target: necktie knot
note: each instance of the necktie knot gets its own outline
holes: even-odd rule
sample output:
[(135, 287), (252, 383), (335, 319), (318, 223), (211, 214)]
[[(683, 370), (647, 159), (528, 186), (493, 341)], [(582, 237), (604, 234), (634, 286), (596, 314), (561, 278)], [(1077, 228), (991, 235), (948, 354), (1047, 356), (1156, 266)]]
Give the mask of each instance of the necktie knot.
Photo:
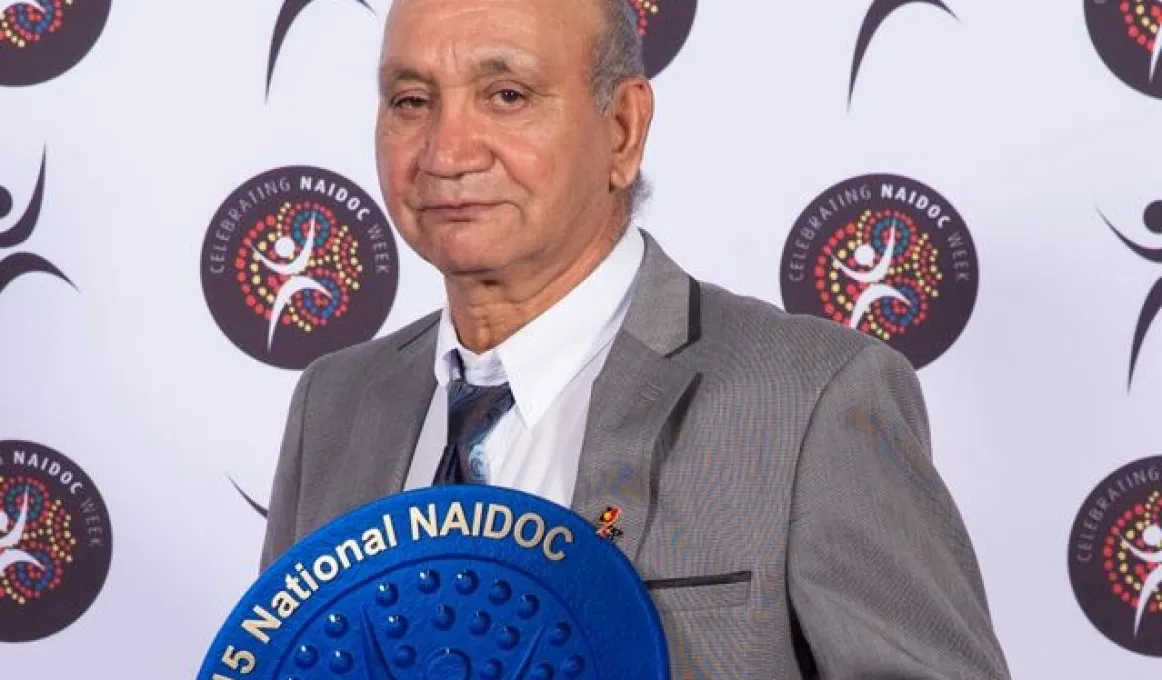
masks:
[(514, 397), (508, 384), (489, 386), (474, 385), (464, 380), (462, 371), (448, 384), (448, 433), (447, 444), (434, 480), (434, 485), (462, 483), (488, 483), (487, 465), (482, 443), (498, 422), (514, 405)]
[(473, 385), (461, 379), (455, 379), (449, 385), (449, 419), (448, 442), (460, 444), (469, 449), (478, 446), (493, 428), (498, 420), (514, 405), (514, 399), (509, 385), (483, 386)]

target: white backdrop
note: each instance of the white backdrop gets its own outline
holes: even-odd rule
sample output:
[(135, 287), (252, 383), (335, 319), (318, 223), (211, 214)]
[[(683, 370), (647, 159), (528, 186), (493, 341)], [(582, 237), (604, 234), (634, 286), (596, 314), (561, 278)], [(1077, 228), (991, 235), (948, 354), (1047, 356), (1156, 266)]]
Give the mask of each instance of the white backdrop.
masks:
[[(1150, 677), (1161, 661), (1113, 645), (1089, 622), (1077, 604), (1068, 576), (1069, 529), (1086, 496), (1116, 467), (1160, 452), (1156, 405), (1162, 397), (1162, 337), (1147, 335), (1133, 390), (1125, 387), (1129, 346), (1142, 301), (1162, 270), (1133, 254), (1107, 230), (1096, 209), (1141, 243), (1162, 246), (1141, 224), (1142, 208), (1162, 195), (1162, 173), (1153, 141), (1162, 103), (1126, 87), (1094, 52), (1080, 0), (948, 1), (958, 19), (920, 3), (892, 14), (872, 43), (849, 110), (847, 88), (852, 49), (870, 0), (771, 3), (704, 0), (684, 51), (654, 80), (659, 104), (645, 163), (656, 190), (641, 221), (692, 274), (780, 304), (779, 275), (785, 237), (803, 208), (831, 184), (864, 173), (899, 173), (927, 183), (953, 202), (974, 235), (981, 283), (973, 315), (957, 344), (920, 373), (931, 415), (936, 461), (962, 509), (980, 558), (998, 631), (1016, 678)], [(371, 142), (376, 102), (374, 76), (386, 0), (371, 0), (372, 12), (350, 0), (324, 0), (308, 6), (287, 37), (268, 101), (264, 96), (266, 59), (279, 2), (210, 0), (186, 3), (115, 0), (105, 31), (88, 57), (65, 75), (40, 85), (0, 89), (0, 180), (16, 204), (0, 228), (8, 228), (28, 201), (45, 148), (48, 162), (44, 209), (34, 236), (17, 249), (47, 257), (80, 289), (42, 275), (23, 276), (0, 294), (0, 439), (26, 439), (52, 446), (84, 467), (100, 488), (111, 512), (114, 552), (107, 583), (91, 609), (72, 626), (41, 642), (0, 645), (2, 677), (191, 678), (225, 615), (255, 576), (263, 525), (230, 485), (227, 474), (265, 504), (295, 372), (266, 366), (235, 348), (210, 318), (199, 279), (199, 256), (211, 216), (228, 194), (251, 176), (282, 165), (315, 165), (339, 172), (378, 197)], [(439, 278), (401, 243), (399, 294), (381, 333), (389, 332), (440, 304)]]

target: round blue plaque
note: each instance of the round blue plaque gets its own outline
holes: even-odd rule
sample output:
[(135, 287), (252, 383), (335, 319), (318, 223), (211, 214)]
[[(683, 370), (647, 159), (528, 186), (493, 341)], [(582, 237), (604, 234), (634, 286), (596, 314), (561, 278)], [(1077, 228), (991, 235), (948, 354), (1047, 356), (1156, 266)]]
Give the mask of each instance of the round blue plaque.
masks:
[(669, 664), (661, 621), (644, 585), (629, 560), (589, 522), (567, 508), (523, 492), (482, 485), (454, 485), (411, 491), (370, 503), (326, 525), (291, 548), (258, 579), (229, 616), (210, 648), (197, 680), (315, 680), (339, 678), (366, 680), (668, 680)]

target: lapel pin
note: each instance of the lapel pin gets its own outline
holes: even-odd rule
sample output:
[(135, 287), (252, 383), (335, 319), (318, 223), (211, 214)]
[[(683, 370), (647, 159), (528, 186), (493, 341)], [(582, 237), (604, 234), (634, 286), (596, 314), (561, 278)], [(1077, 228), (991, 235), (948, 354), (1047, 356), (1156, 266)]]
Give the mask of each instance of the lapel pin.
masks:
[(621, 512), (620, 508), (613, 506), (609, 506), (602, 512), (597, 521), (597, 534), (601, 537), (615, 542), (624, 533), (617, 525)]

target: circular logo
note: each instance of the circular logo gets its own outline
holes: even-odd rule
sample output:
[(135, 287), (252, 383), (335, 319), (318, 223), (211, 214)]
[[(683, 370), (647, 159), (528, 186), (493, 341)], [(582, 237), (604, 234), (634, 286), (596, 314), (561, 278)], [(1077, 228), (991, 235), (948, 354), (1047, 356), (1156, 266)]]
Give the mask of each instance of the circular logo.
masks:
[(918, 370), (938, 358), (956, 341), (966, 325), (974, 307), (978, 285), (977, 259), (973, 240), (963, 220), (949, 201), (926, 185), (902, 176), (880, 174), (855, 177), (832, 187), (818, 196), (796, 221), (785, 243), (781, 277), (782, 296), (788, 312), (821, 316), (881, 339), (903, 353)]
[(204, 242), (201, 264), (203, 290), (215, 321), (233, 343), (250, 356), (269, 365), (298, 370), (324, 354), (371, 339), (382, 326), (393, 303), (398, 283), (398, 254), (389, 221), (373, 199), (353, 182), (332, 172), (314, 167), (288, 167), (271, 170), (248, 181), (227, 198), (214, 216)]
[[(260, 680), (295, 678), (318, 680), (337, 677), (474, 679), (479, 678), (601, 678), (607, 680), (660, 680), (670, 677), (668, 650), (662, 623), (645, 583), (611, 538), (571, 510), (529, 494), (504, 488), (468, 484), (433, 487), (394, 495), (363, 506), (329, 523), (292, 547), (258, 578), (228, 617), (205, 658), (198, 680), (245, 675)], [(606, 511), (601, 528), (618, 519)]]
[(1068, 552), (1070, 578), (1076, 599), (1093, 625), (1111, 641), (1128, 650), (1148, 656), (1162, 657), (1162, 510), (1162, 456), (1145, 459), (1126, 465), (1103, 480), (1086, 499), (1073, 524)]
[(23, 86), (41, 83), (52, 79), (66, 72), (82, 60), (95, 44), (104, 28), (110, 9), (110, 0), (0, 0), (0, 86)]
[(112, 544), (110, 517), (97, 487), (78, 465), (58, 452), (38, 444), (21, 441), (0, 441), (0, 642), (27, 642), (46, 638), (67, 628), (86, 612), (102, 590), (110, 567)]
[(1154, 0), (1085, 0), (1085, 14), (1091, 40), (1104, 63), (1123, 82), (1141, 93), (1158, 98), (1162, 96), (1162, 44), (1154, 39), (1162, 25), (1162, 5)]
[(628, 0), (631, 7), (638, 15), (638, 30), (643, 40), (643, 57), (647, 78), (653, 78), (666, 68), (682, 49), (693, 26), (697, 4), (697, 0)]

